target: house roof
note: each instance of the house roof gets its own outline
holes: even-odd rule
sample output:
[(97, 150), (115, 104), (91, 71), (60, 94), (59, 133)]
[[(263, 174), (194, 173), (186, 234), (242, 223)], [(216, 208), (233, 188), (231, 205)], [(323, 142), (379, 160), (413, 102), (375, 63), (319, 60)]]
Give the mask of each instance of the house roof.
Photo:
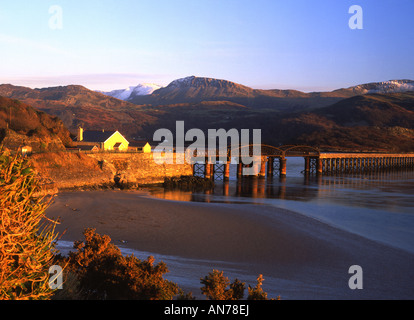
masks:
[(149, 145), (149, 141), (147, 140), (132, 140), (128, 142), (131, 147), (143, 147), (148, 143)]
[(83, 141), (88, 142), (104, 142), (113, 135), (116, 131), (100, 131), (88, 130), (83, 132)]
[(90, 151), (95, 150), (93, 149), (99, 150), (99, 147), (96, 145), (79, 145), (75, 148), (78, 149), (79, 149), (83, 151)]

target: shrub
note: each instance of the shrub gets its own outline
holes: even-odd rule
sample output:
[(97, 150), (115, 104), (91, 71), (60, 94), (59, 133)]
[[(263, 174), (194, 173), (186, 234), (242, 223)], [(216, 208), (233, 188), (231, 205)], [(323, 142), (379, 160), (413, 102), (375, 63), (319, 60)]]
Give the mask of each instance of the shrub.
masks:
[(49, 299), (53, 292), (49, 287), (49, 267), (53, 265), (54, 249), (53, 243), (56, 238), (54, 231), (55, 222), (48, 219), (43, 215), (50, 202), (47, 198), (35, 196), (41, 190), (38, 179), (26, 160), (19, 155), (13, 156), (1, 151), (0, 160), (0, 271), (0, 299)]
[[(204, 285), (201, 289), (202, 293), (210, 300), (239, 300), (243, 299), (245, 287), (245, 283), (242, 282), (236, 279), (230, 284), (230, 280), (226, 277), (224, 275), (223, 271), (213, 270), (209, 275), (201, 279), (201, 283)], [(249, 284), (248, 291), (248, 295), (247, 300), (268, 300), (267, 293), (263, 291), (262, 286), (263, 280), (264, 280), (261, 274), (257, 279), (257, 285), (253, 289)], [(227, 287), (230, 285), (230, 288)], [(280, 296), (277, 298), (280, 299)]]
[(268, 300), (267, 295), (267, 293), (263, 291), (262, 286), (262, 284), (264, 280), (263, 275), (260, 274), (257, 279), (257, 283), (256, 287), (252, 288), (249, 284), (248, 291), (248, 296), (247, 300)]
[[(210, 300), (238, 300), (243, 298), (245, 284), (241, 282), (237, 279), (231, 284), (229, 279), (223, 275), (223, 271), (214, 270), (205, 277), (201, 279), (201, 284), (205, 285), (201, 289), (202, 293)], [(227, 287), (230, 285), (230, 288)]]
[(179, 293), (179, 289), (176, 284), (164, 279), (163, 275), (168, 272), (167, 265), (163, 262), (154, 265), (154, 259), (151, 255), (147, 260), (142, 261), (138, 259), (133, 255), (127, 256), (123, 256), (119, 248), (115, 245), (111, 243), (111, 238), (106, 235), (102, 236), (96, 233), (95, 229), (87, 228), (84, 232), (85, 241), (75, 241), (74, 246), (75, 252), (70, 252), (67, 259), (68, 265), (67, 270), (76, 274), (79, 280), (80, 285), (80, 289), (84, 294), (84, 299), (120, 299), (125, 300), (129, 299), (140, 300), (170, 300)]

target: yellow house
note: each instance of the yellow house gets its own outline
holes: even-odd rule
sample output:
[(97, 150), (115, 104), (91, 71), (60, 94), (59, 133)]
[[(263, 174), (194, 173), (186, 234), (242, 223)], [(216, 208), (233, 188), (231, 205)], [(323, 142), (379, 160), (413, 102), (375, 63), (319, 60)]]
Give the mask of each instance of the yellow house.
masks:
[(78, 130), (78, 135), (77, 137), (78, 145), (85, 144), (90, 144), (92, 143), (100, 145), (100, 150), (105, 151), (127, 151), (129, 144), (128, 140), (126, 140), (124, 136), (117, 131), (110, 131), (100, 130), (102, 131), (85, 130), (85, 132), (81, 126)]
[(152, 149), (149, 143), (147, 142), (145, 146), (142, 148), (144, 154), (145, 153), (151, 153)]

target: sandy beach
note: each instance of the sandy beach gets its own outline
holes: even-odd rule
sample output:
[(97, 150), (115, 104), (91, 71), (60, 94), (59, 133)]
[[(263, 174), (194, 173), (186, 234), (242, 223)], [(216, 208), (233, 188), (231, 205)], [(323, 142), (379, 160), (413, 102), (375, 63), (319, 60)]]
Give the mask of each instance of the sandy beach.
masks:
[[(103, 191), (61, 192), (46, 213), (48, 217), (62, 219), (56, 230), (60, 233), (66, 230), (60, 241), (82, 240), (82, 231), (88, 227), (96, 228), (98, 233), (109, 235), (115, 244), (156, 255), (174, 257), (179, 263), (168, 265), (173, 279), (182, 279), (184, 283), (176, 282), (185, 289), (190, 289), (197, 295), (199, 279), (213, 269), (230, 270), (226, 275), (233, 279), (231, 270), (249, 284), (254, 285), (257, 274), (263, 274), (265, 279), (264, 288), (271, 298), (280, 293), (282, 299), (414, 299), (414, 254), (393, 248), (341, 230), (295, 212), (264, 205), (181, 202), (151, 198), (146, 192)], [(351, 265), (360, 265), (363, 270), (363, 290), (351, 290), (347, 284), (351, 275), (348, 271)], [(191, 261), (192, 267), (183, 268), (184, 261)]]

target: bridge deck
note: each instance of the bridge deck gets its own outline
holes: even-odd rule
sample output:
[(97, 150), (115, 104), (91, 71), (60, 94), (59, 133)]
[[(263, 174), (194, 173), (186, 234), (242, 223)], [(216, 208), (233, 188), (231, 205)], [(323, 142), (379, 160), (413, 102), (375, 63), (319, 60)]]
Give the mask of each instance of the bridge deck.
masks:
[(322, 159), (337, 158), (405, 158), (409, 157), (410, 158), (414, 157), (414, 153), (406, 153), (408, 154), (400, 153), (396, 154), (384, 153), (320, 153), (320, 158)]

